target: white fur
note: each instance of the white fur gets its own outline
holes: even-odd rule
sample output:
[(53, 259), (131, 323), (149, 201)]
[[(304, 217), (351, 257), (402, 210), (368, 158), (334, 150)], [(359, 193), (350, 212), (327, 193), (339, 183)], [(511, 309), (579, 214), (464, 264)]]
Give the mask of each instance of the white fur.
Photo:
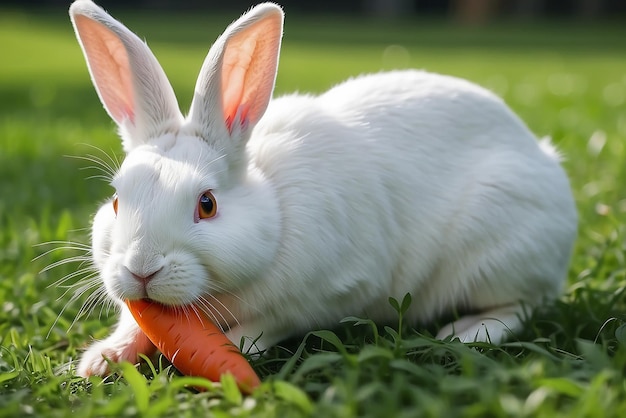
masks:
[[(417, 325), (457, 311), (470, 313), (442, 329), (439, 337), (456, 336), (465, 341), (501, 341), (521, 327), (525, 307), (531, 308), (560, 295), (576, 233), (577, 216), (568, 181), (550, 144), (542, 145), (500, 99), (484, 89), (461, 79), (416, 71), (400, 71), (361, 76), (339, 85), (319, 96), (291, 95), (271, 101), (283, 14), (277, 6), (267, 3), (256, 7), (230, 26), (212, 48), (199, 76), (190, 116), (183, 121), (171, 116), (177, 105), (162, 81), (159, 70), (148, 70), (138, 76), (135, 69), (153, 58), (147, 47), (90, 1), (80, 0), (70, 7), (71, 17), (88, 16), (98, 25), (116, 28), (122, 47), (130, 56), (127, 71), (136, 82), (126, 86), (126, 95), (137, 96), (135, 114), (151, 114), (124, 128), (127, 156), (113, 182), (120, 200), (117, 217), (109, 202), (95, 216), (93, 238), (94, 260), (110, 296), (117, 300), (147, 297), (170, 305), (198, 304), (226, 328), (232, 341), (259, 339), (257, 348), (265, 348), (290, 335), (337, 324), (346, 315), (363, 315), (381, 322), (393, 321), (396, 315), (386, 300), (411, 292), (414, 301), (407, 315)], [(110, 337), (90, 347), (78, 368), (81, 375), (106, 372), (102, 354), (116, 360), (136, 360), (137, 352), (147, 351), (145, 338), (124, 309), (118, 328)], [(199, 195), (212, 189), (218, 203), (218, 216), (207, 220), (193, 219)], [(240, 50), (256, 44), (252, 61), (240, 63), (248, 71), (245, 80), (224, 70)], [(92, 58), (89, 69), (102, 99), (111, 88), (98, 73)], [(83, 20), (83, 28), (75, 25), (79, 39), (102, 33)], [(87, 58), (104, 53), (82, 43)], [(136, 133), (153, 132), (150, 138), (134, 139)], [(225, 90), (242, 85), (241, 94)], [(103, 99), (109, 114), (118, 113)], [(140, 125), (155, 122), (160, 129)]]

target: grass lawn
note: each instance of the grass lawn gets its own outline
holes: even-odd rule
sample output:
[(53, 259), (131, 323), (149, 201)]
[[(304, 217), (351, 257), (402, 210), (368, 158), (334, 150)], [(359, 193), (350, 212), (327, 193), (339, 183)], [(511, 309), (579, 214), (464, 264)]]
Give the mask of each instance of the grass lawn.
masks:
[[(387, 68), (416, 67), (465, 77), (497, 91), (539, 136), (551, 135), (565, 157), (580, 216), (579, 235), (564, 296), (552, 306), (534, 316), (523, 335), (503, 346), (435, 341), (431, 329), (414, 329), (401, 321), (401, 308), (396, 327), (384, 327), (353, 319), (341, 326), (289, 341), (252, 363), (265, 382), (251, 397), (243, 397), (228, 379), (217, 385), (178, 375), (165, 364), (120, 367), (111, 378), (84, 380), (73, 376), (72, 365), (89, 340), (106, 336), (116, 315), (100, 305), (74, 322), (87, 295), (71, 302), (75, 277), (60, 285), (59, 279), (81, 268), (80, 262), (65, 264), (40, 273), (45, 267), (67, 258), (84, 254), (79, 250), (63, 249), (45, 253), (59, 245), (37, 245), (57, 241), (89, 242), (90, 215), (112, 191), (88, 161), (71, 157), (102, 154), (91, 145), (121, 159), (121, 147), (111, 122), (98, 102), (65, 11), (35, 14), (0, 10), (0, 318), (0, 416), (212, 416), (471, 417), (530, 416), (553, 417), (626, 417), (626, 227), (626, 29), (618, 25), (542, 24), (534, 25), (504, 24), (484, 29), (459, 29), (442, 22), (380, 22), (288, 16), (276, 93), (294, 91), (321, 91), (350, 75)], [(235, 16), (221, 17), (120, 14), (115, 15), (147, 39), (169, 75), (184, 110), (188, 107), (197, 71), (211, 42)], [(202, 394), (185, 388), (192, 384), (208, 387)]]

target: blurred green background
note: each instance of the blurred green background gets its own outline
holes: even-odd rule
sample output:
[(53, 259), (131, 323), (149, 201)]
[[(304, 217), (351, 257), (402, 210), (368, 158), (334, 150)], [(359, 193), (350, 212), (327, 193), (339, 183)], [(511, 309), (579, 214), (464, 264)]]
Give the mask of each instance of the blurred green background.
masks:
[[(276, 89), (277, 94), (296, 90), (319, 92), (350, 76), (365, 72), (412, 67), (464, 77), (492, 89), (506, 100), (538, 136), (551, 135), (568, 158), (566, 163), (578, 200), (586, 200), (581, 207), (584, 222), (595, 221), (598, 213), (590, 201), (609, 206), (615, 214), (624, 211), (622, 182), (616, 182), (623, 171), (621, 163), (605, 164), (602, 159), (622, 156), (626, 125), (624, 107), (626, 78), (626, 26), (619, 20), (582, 20), (574, 15), (564, 19), (517, 20), (511, 13), (492, 16), (486, 24), (459, 24), (447, 11), (443, 15), (435, 13), (428, 19), (412, 16), (388, 18), (350, 14), (304, 14), (287, 10), (284, 41)], [(4, 57), (0, 61), (0, 112), (2, 135), (0, 192), (4, 198), (0, 204), (6, 213), (35, 216), (49, 206), (53, 217), (64, 209), (86, 206), (92, 209), (107, 187), (97, 182), (69, 180), (84, 174), (76, 170), (82, 163), (62, 156), (85, 154), (79, 143), (89, 143), (117, 153), (120, 149), (112, 124), (101, 107), (91, 85), (80, 50), (74, 38), (65, 7), (49, 8), (4, 8), (0, 13), (0, 43)], [(188, 108), (195, 77), (210, 44), (238, 14), (203, 11), (192, 13), (151, 11), (152, 7), (130, 10), (127, 5), (114, 15), (148, 41), (170, 78), (183, 110)], [(30, 204), (33, 195), (38, 196), (38, 205)], [(22, 187), (28, 177), (29, 188)]]

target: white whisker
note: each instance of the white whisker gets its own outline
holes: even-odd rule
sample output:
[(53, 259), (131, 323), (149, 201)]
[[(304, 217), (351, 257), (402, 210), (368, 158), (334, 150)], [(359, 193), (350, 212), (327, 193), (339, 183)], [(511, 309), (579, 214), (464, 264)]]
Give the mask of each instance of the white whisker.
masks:
[(80, 318), (92, 314), (96, 307), (98, 306), (102, 307), (99, 316), (101, 318), (103, 306), (107, 306), (108, 300), (106, 290), (100, 283), (96, 283), (85, 287), (85, 291), (94, 288), (82, 305), (72, 325)]
[(91, 266), (88, 266), (72, 272), (66, 275), (47, 286), (47, 288), (59, 287), (60, 288), (68, 288), (70, 289), (77, 286), (77, 283), (69, 284), (64, 284), (67, 282), (76, 277), (85, 276), (81, 279), (83, 280), (98, 276), (99, 273), (98, 270)]
[[(213, 311), (216, 311), (223, 321), (225, 323), (228, 325), (228, 323), (221, 313), (216, 309), (206, 300), (206, 299), (202, 298), (197, 301), (198, 304), (197, 309), (200, 309), (204, 314), (210, 318), (215, 325), (219, 327), (222, 332), (225, 332), (223, 325)], [(198, 314), (198, 317), (201, 318), (201, 315)], [(194, 305), (194, 311), (196, 308)]]
[[(219, 304), (223, 309), (234, 321), (237, 326), (241, 325), (238, 319), (230, 309), (221, 301), (217, 297), (210, 293), (207, 296), (209, 297)], [(213, 309), (218, 312), (223, 321), (227, 324), (229, 328), (232, 328), (233, 326), (230, 321), (225, 318), (221, 311), (221, 309), (217, 309), (213, 304), (213, 303), (205, 298), (201, 298), (207, 305)]]
[[(68, 302), (64, 304), (61, 310), (52, 324), (47, 334), (47, 339), (54, 328), (69, 306), (70, 306), (82, 297), (87, 292), (92, 289), (100, 287), (101, 283), (96, 274), (92, 272), (92, 275), (86, 277), (87, 283), (76, 284), (70, 288), (69, 288), (63, 293), (63, 297), (67, 296), (71, 289), (75, 289)], [(78, 320), (82, 317), (84, 304), (83, 304), (67, 330), (68, 332)], [(94, 293), (98, 291), (97, 289)], [(91, 295), (87, 298), (91, 297)]]
[(225, 294), (232, 297), (246, 306), (259, 313), (262, 313), (257, 307), (250, 303), (245, 300), (238, 295), (219, 284), (214, 281), (210, 282), (212, 283), (207, 284), (207, 288), (203, 294), (211, 294), (214, 292)]
[(188, 319), (189, 321), (189, 310), (191, 310), (194, 315), (199, 319), (202, 324), (203, 322), (203, 317), (198, 310), (200, 308), (194, 304), (190, 304), (192, 305), (187, 305), (183, 306), (183, 311), (185, 315)]
[(36, 244), (35, 247), (56, 246), (53, 248), (45, 251), (33, 259), (34, 262), (59, 251), (67, 252), (77, 251), (83, 254), (67, 257), (49, 264), (42, 269), (39, 274), (45, 273), (59, 267), (75, 263), (78, 267), (50, 284), (46, 288), (60, 288), (64, 290), (57, 300), (58, 301), (70, 298), (63, 305), (49, 329), (46, 336), (47, 339), (65, 314), (68, 308), (86, 295), (86, 298), (66, 331), (70, 330), (80, 318), (90, 313), (95, 307), (99, 300), (106, 299), (106, 291), (100, 278), (98, 269), (92, 263), (92, 251), (90, 246), (79, 242), (59, 240)]
[(83, 251), (86, 253), (91, 253), (91, 247), (85, 244), (68, 241), (51, 241), (47, 242), (33, 245), (33, 247), (39, 247), (51, 245), (56, 245), (56, 247), (46, 251), (32, 259), (31, 261), (35, 261), (39, 259), (57, 251), (65, 250), (70, 251)]
[(92, 288), (96, 288), (100, 286), (100, 282), (96, 274), (93, 274), (84, 278), (88, 282), (84, 284), (75, 284), (67, 287), (63, 293), (57, 300), (58, 301), (65, 299), (72, 291), (72, 295), (69, 300), (64, 306), (63, 312), (66, 307), (70, 305)]
[[(77, 267), (47, 287), (63, 289), (62, 293), (58, 300), (69, 299), (63, 305), (48, 332), (47, 337), (58, 324), (69, 308), (82, 299), (81, 305), (69, 326), (68, 331), (83, 317), (92, 314), (100, 305), (100, 315), (106, 310), (116, 306), (114, 300), (108, 297), (108, 293), (100, 277), (100, 272), (93, 264), (93, 255), (91, 245), (78, 242), (57, 240), (38, 244), (34, 247), (45, 247), (43, 253), (36, 256), (33, 261), (41, 260), (43, 258), (59, 252), (78, 252), (78, 255), (72, 255), (50, 263), (39, 272), (46, 273), (57, 268), (75, 263)], [(81, 170), (95, 170), (99, 172), (87, 178), (100, 179), (110, 182), (114, 178), (120, 167), (120, 161), (115, 153), (108, 153), (98, 147), (88, 144), (82, 144), (97, 152), (81, 156), (66, 155), (65, 157), (89, 162), (86, 167), (81, 167)], [(70, 232), (87, 232), (89, 228), (81, 228)], [(55, 247), (50, 249), (45, 248), (49, 246)]]
[[(32, 246), (37, 247), (52, 245), (59, 245), (61, 244), (66, 245), (72, 245), (83, 248), (88, 249), (92, 248), (87, 244), (81, 243), (82, 242), (68, 241), (60, 240), (57, 240), (53, 241), (49, 241), (41, 243), (35, 244)], [(86, 228), (81, 228), (84, 229)]]
[(39, 274), (47, 272), (53, 269), (66, 264), (79, 262), (82, 263), (91, 261), (91, 258), (86, 256), (76, 256), (72, 257), (69, 257), (65, 259), (60, 260), (50, 264), (42, 269)]
[(100, 178), (109, 182), (114, 178), (120, 166), (120, 161), (115, 153), (110, 154), (98, 147), (88, 144), (81, 144), (95, 150), (102, 155), (88, 154), (81, 156), (66, 155), (66, 157), (76, 159), (87, 161), (95, 164), (81, 169), (94, 169), (99, 171), (103, 174), (94, 176), (88, 178)]

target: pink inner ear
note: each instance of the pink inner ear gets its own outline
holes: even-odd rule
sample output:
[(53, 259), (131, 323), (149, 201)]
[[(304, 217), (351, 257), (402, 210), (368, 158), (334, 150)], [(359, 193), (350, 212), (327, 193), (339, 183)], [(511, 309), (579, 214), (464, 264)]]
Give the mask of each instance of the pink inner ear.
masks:
[(242, 43), (235, 40), (231, 40), (228, 45), (228, 49), (224, 55), (222, 70), (222, 81), (223, 103), (224, 117), (232, 122), (245, 97), (246, 81), (247, 74), (250, 69), (250, 64), (253, 60), (253, 56), (256, 43), (244, 38)]
[(231, 36), (226, 44), (222, 62), (221, 81), (224, 119), (232, 133), (232, 126), (239, 111), (239, 122), (243, 125), (256, 124), (265, 111), (273, 90), (282, 30), (282, 15), (278, 13), (266, 16)]
[(130, 123), (134, 124), (135, 118), (135, 114), (133, 109), (129, 106), (125, 106), (124, 109), (124, 113), (126, 116), (126, 117), (130, 122)]
[[(244, 128), (249, 124), (248, 115), (249, 107), (245, 105), (241, 105), (238, 109), (240, 127)], [(237, 112), (235, 112), (226, 117), (225, 123), (230, 134), (233, 132), (233, 124), (237, 116)]]
[(85, 16), (77, 15), (75, 21), (85, 53), (94, 83), (102, 101), (110, 115), (119, 125), (127, 121), (134, 123), (135, 117), (135, 108), (132, 75), (127, 51), (120, 39), (106, 26)]

